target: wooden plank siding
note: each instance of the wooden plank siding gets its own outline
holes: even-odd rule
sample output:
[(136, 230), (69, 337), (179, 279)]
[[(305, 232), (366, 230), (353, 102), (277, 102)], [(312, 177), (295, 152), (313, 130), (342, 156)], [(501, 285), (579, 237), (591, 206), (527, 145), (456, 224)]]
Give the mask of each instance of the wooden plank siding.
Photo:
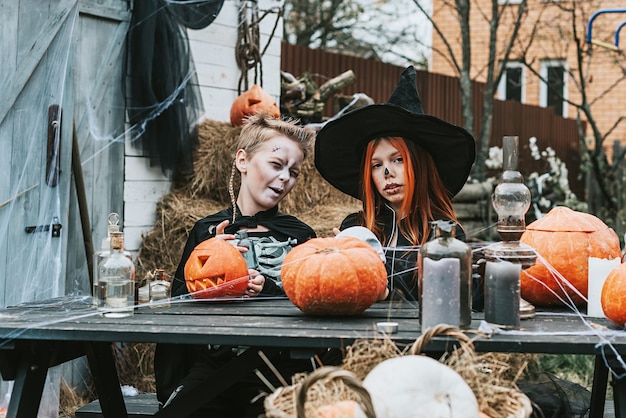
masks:
[[(584, 198), (584, 181), (578, 178), (580, 173), (580, 136), (576, 120), (559, 117), (550, 109), (508, 101), (495, 100), (494, 106), (490, 146), (501, 146), (502, 136), (515, 135), (520, 137), (520, 170), (526, 175), (535, 171), (541, 173), (546, 171), (546, 162), (532, 159), (529, 149), (529, 138), (534, 136), (538, 139), (537, 144), (541, 151), (549, 147), (555, 150), (557, 156), (566, 163), (569, 173), (570, 186), (579, 198)], [(342, 89), (341, 94), (350, 95), (360, 92), (365, 93), (379, 104), (387, 101), (396, 85), (403, 68), (369, 59), (337, 54), (321, 50), (292, 45), (282, 42), (281, 69), (297, 77), (307, 71), (318, 85), (348, 70), (354, 71), (357, 82)], [(443, 119), (451, 123), (462, 126), (463, 119), (460, 88), (457, 78), (417, 70), (417, 86), (426, 113)], [(479, 131), (481, 127), (483, 96), (485, 87), (484, 83), (474, 82), (472, 91), (475, 131)], [(332, 116), (337, 110), (330, 99), (325, 108), (325, 116)]]

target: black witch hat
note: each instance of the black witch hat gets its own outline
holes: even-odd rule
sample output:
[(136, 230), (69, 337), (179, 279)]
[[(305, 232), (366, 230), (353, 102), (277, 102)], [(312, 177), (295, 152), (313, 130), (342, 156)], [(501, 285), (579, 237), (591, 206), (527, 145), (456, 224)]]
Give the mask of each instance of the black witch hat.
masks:
[(457, 195), (465, 183), (475, 159), (475, 141), (471, 134), (465, 129), (424, 113), (421, 101), (417, 90), (415, 69), (411, 65), (402, 74), (395, 90), (386, 104), (375, 104), (363, 107), (350, 112), (335, 120), (329, 122), (318, 132), (315, 147), (315, 165), (322, 177), (339, 190), (360, 200), (360, 167), (365, 148), (369, 141), (382, 137), (402, 137), (406, 140), (413, 141), (431, 154), (443, 183), (451, 196)]

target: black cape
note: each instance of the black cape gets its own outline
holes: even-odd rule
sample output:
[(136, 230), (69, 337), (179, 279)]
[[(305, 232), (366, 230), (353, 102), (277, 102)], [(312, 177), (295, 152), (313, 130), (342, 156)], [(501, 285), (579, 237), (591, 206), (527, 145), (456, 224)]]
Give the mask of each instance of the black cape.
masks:
[[(316, 236), (314, 230), (294, 216), (279, 212), (277, 206), (267, 211), (259, 212), (252, 216), (243, 216), (237, 207), (237, 215), (235, 223), (228, 224), (224, 233), (233, 234), (242, 228), (252, 228), (261, 225), (269, 229), (269, 234), (280, 240), (296, 239), (298, 244), (306, 241)], [(193, 249), (200, 243), (215, 236), (217, 225), (225, 220), (232, 220), (233, 212), (232, 207), (198, 220), (190, 233), (183, 252), (182, 257), (177, 269), (172, 289), (172, 296), (178, 296), (188, 293), (186, 286), (184, 274), (184, 267)]]

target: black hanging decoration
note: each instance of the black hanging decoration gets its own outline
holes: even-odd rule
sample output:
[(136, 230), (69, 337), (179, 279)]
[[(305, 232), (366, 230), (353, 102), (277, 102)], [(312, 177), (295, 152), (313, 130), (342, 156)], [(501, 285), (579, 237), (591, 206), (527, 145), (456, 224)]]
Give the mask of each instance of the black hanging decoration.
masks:
[(150, 158), (151, 166), (159, 166), (165, 175), (169, 177), (176, 173), (187, 174), (193, 170), (192, 152), (197, 143), (197, 124), (204, 111), (195, 69), (189, 45), (186, 28), (201, 29), (211, 24), (221, 10), (224, 0), (144, 0), (134, 2), (134, 8), (126, 40), (127, 45), (124, 82), (123, 86), (128, 123), (133, 127), (134, 138), (138, 138), (136, 143)]

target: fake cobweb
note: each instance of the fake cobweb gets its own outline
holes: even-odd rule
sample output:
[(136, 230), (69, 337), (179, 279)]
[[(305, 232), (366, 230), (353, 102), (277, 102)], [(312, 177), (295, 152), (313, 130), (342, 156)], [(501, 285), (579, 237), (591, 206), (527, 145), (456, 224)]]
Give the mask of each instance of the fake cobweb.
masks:
[[(12, 115), (16, 122), (10, 128), (0, 120), (0, 134), (2, 138), (19, 137), (19, 144), (1, 155), (3, 166), (9, 168), (1, 182), (9, 185), (7, 194), (0, 199), (0, 254), (6, 254), (4, 275), (19, 275), (19, 281), (5, 279), (0, 290), (0, 307), (64, 296), (72, 296), (85, 302), (87, 315), (100, 315), (95, 311), (90, 311), (91, 289), (86, 279), (85, 263), (67, 265), (65, 255), (69, 245), (56, 235), (68, 234), (68, 209), (65, 200), (70, 195), (75, 199), (76, 189), (67, 181), (50, 186), (64, 177), (69, 177), (69, 173), (59, 173), (60, 167), (71, 167), (70, 154), (59, 147), (61, 131), (54, 131), (49, 163), (43, 158), (40, 149), (45, 143), (40, 127), (30, 121), (33, 111), (27, 104), (35, 103), (38, 113), (48, 114), (49, 103), (71, 106), (70, 99), (64, 94), (72, 69), (72, 52), (78, 24), (78, 6), (74, 5), (67, 17), (67, 23), (59, 32), (49, 52), (48, 62), (53, 64), (38, 100), (32, 94), (21, 102), (17, 100)], [(101, 171), (107, 170), (106, 160), (102, 161), (102, 155), (108, 155), (115, 148), (123, 147), (124, 143), (137, 141), (146, 131), (148, 124), (180, 102), (180, 95), (194, 79), (195, 74), (192, 67), (174, 87), (170, 93), (162, 97), (152, 105), (134, 109), (138, 118), (120, 131), (111, 131), (102, 126), (101, 120), (113, 109), (92, 108), (89, 98), (84, 99), (87, 111), (84, 118), (90, 140), (98, 145), (91, 154), (80, 156), (80, 165), (85, 166), (100, 158)], [(587, 327), (584, 334), (598, 338), (598, 349), (603, 355), (616, 356), (622, 367), (626, 368), (621, 357), (611, 344), (611, 336), (624, 331), (599, 327), (569, 299), (562, 299), (563, 305)], [(58, 391), (61, 376), (68, 372), (58, 367), (50, 370), (39, 417), (58, 417)], [(10, 397), (11, 382), (0, 381), (0, 412)], [(12, 77), (3, 77), (0, 91), (12, 93)], [(553, 273), (564, 290), (573, 286), (553, 268)], [(488, 329), (493, 332), (525, 335), (528, 331), (516, 330)], [(41, 171), (34, 168), (47, 165), (50, 169), (39, 178), (31, 175)], [(14, 335), (1, 335), (0, 346), (10, 343)], [(192, 298), (174, 298), (171, 303), (195, 303)], [(383, 248), (384, 251), (418, 251), (418, 248)], [(24, 264), (22, 257), (11, 258), (10, 254), (29, 254), (29, 261)], [(25, 227), (29, 227), (27, 240), (14, 238), (19, 234), (24, 234)], [(64, 120), (62, 129), (71, 129), (72, 122)], [(469, 238), (485, 231), (466, 231)], [(167, 171), (173, 168), (171, 161), (162, 168)], [(85, 364), (74, 364), (70, 367), (85, 369)], [(25, 220), (24, 212), (33, 215)], [(475, 251), (483, 250), (477, 244)], [(0, 106), (0, 111), (9, 111)], [(191, 113), (185, 116), (193, 119)], [(66, 283), (66, 276), (72, 279)], [(65, 320), (76, 319), (68, 316)], [(61, 144), (69, 148), (71, 144)]]
[[(4, 38), (0, 80), (3, 102), (0, 106), (0, 161), (4, 169), (0, 187), (0, 249), (3, 278), (0, 282), (0, 308), (67, 295), (84, 301), (92, 299), (87, 255), (87, 236), (76, 228), (91, 231), (89, 213), (123, 212), (119, 198), (112, 208), (86, 207), (88, 201), (107, 205), (116, 192), (98, 188), (99, 178), (120, 193), (124, 179), (124, 144), (131, 143), (143, 150), (154, 165), (159, 164), (165, 175), (184, 169), (189, 162), (194, 142), (193, 129), (203, 112), (197, 79), (186, 36), (186, 28), (200, 29), (212, 23), (225, 0), (135, 2), (135, 10), (143, 8), (143, 14), (134, 13), (130, 20), (124, 18), (128, 5), (122, 1), (120, 10), (106, 9), (116, 17), (110, 21), (97, 19), (98, 5), (92, 9), (75, 0), (61, 0), (48, 2), (4, 2), (0, 13), (7, 34), (12, 33), (16, 38)], [(39, 417), (57, 417), (59, 412), (59, 383), (62, 377), (74, 380), (73, 385), (84, 390), (89, 386), (84, 362), (76, 361), (49, 370)], [(5, 415), (13, 384), (0, 379), (0, 417)], [(113, 22), (117, 25), (102, 42), (92, 45), (96, 31)], [(93, 181), (90, 195), (84, 195), (83, 174)], [(0, 348), (10, 343), (15, 334), (0, 335)], [(92, 239), (98, 250), (103, 233), (99, 231)], [(134, 61), (120, 51), (137, 51)], [(167, 140), (159, 142), (156, 132), (167, 133)], [(125, 99), (126, 103), (109, 99), (113, 95)], [(91, 76), (96, 85), (85, 85)], [(94, 61), (79, 60), (91, 55)], [(99, 192), (104, 198), (94, 198)]]

